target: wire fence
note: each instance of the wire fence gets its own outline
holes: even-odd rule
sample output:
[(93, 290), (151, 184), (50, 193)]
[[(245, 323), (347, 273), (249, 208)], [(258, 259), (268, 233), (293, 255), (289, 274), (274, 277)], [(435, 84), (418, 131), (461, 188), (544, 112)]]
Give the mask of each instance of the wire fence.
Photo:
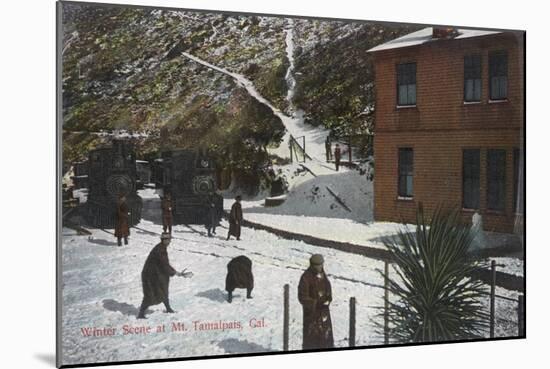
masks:
[[(517, 337), (525, 337), (525, 302), (524, 295), (520, 294), (517, 299), (512, 298), (496, 294), (496, 263), (492, 260), (491, 267), (493, 277), (490, 287), (491, 292), (483, 294), (489, 297), (489, 337), (494, 339), (496, 323), (513, 327), (517, 327)], [(384, 306), (378, 306), (370, 305), (366, 307), (383, 311), (383, 339), (384, 345), (390, 344), (389, 309), (389, 262), (386, 261), (384, 268), (384, 286), (373, 286), (384, 289)], [(284, 318), (283, 321), (283, 347), (286, 351), (289, 346), (289, 305), (289, 285), (285, 284), (284, 288), (283, 305)], [(349, 331), (348, 333), (349, 347), (354, 347), (356, 344), (356, 305), (357, 301), (355, 297), (349, 297)], [(512, 302), (516, 303), (517, 320), (513, 320), (496, 316), (497, 311), (496, 306), (496, 299)]]

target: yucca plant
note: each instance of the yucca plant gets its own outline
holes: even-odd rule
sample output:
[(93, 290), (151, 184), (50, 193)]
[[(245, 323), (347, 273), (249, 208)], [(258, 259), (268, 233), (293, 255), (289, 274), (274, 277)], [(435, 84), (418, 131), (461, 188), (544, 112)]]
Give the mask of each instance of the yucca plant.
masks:
[(448, 341), (480, 337), (487, 325), (488, 316), (481, 303), (482, 296), (485, 292), (485, 288), (481, 282), (473, 277), (474, 271), (483, 265), (473, 259), (469, 252), (475, 233), (471, 226), (461, 224), (459, 210), (444, 210), (440, 207), (434, 211), (431, 221), (427, 225), (421, 203), (417, 210), (416, 233), (399, 230), (399, 234), (385, 242), (394, 262), (392, 266), (398, 278), (388, 277), (389, 294), (388, 313), (390, 342), (400, 343), (419, 342)]

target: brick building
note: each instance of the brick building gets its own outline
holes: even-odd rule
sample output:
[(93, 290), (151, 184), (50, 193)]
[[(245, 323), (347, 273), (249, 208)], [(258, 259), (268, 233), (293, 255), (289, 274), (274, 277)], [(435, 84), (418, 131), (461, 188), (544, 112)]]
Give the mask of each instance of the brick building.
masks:
[(523, 176), (524, 108), (524, 33), (429, 27), (370, 49), (374, 59), (376, 95), (374, 152), (376, 169), (374, 184), (374, 216), (376, 220), (415, 222), (415, 210), (420, 201), (430, 213), (438, 204), (461, 207), (465, 221), (471, 221), (474, 212), (481, 213), (485, 230), (510, 233), (522, 222), (524, 195)]

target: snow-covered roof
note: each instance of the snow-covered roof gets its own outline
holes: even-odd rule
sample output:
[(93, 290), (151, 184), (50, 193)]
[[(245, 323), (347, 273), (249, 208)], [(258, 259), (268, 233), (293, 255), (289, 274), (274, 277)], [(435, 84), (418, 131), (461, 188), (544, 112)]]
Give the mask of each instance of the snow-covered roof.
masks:
[[(414, 46), (424, 44), (429, 42), (441, 40), (440, 38), (433, 38), (433, 27), (428, 27), (423, 29), (406, 35), (382, 44), (376, 46), (368, 50), (368, 52), (373, 52), (392, 49)], [(497, 31), (468, 29), (457, 29), (458, 35), (451, 39), (462, 39), (497, 34), (503, 32)]]

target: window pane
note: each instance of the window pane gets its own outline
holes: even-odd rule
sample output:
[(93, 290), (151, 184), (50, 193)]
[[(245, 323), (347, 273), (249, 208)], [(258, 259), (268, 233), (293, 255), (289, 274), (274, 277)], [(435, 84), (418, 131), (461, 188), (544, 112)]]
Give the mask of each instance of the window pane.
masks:
[(507, 77), (505, 76), (501, 76), (503, 77), (500, 77), (500, 86), (499, 92), (500, 90), (500, 94), (499, 98), (503, 99), (507, 97)]
[(464, 57), (464, 101), (481, 101), (481, 55), (468, 55)]
[(407, 85), (402, 85), (400, 86), (399, 87), (399, 105), (407, 105)]
[(506, 151), (498, 149), (496, 150), (488, 150), (487, 155), (487, 205), (488, 209), (497, 210), (505, 210), (505, 191)]
[(409, 84), (416, 84), (416, 63), (412, 63), (410, 64), (409, 65)]
[(474, 80), (469, 79), (465, 81), (465, 101), (472, 101), (474, 98)]
[(464, 75), (465, 79), (477, 79), (481, 78), (481, 55), (471, 55), (465, 57), (464, 62)]
[(479, 196), (480, 188), (479, 184), (480, 174), (480, 151), (477, 149), (469, 149), (463, 151), (463, 207), (469, 209), (479, 209)]
[(507, 53), (502, 51), (498, 52), (494, 52), (489, 55), (489, 62), (490, 90), (490, 98), (494, 100), (505, 99), (507, 98)]
[(412, 175), (406, 177), (406, 185), (407, 189), (406, 190), (406, 194), (407, 196), (412, 197), (413, 182), (413, 178)]
[(397, 101), (398, 105), (414, 105), (416, 102), (416, 63), (397, 64), (397, 90), (398, 96)]
[(481, 101), (481, 79), (477, 79), (475, 80), (474, 81), (474, 90), (473, 99), (476, 101)]
[(413, 105), (416, 104), (416, 85), (412, 84), (408, 86), (408, 95), (407, 104)]
[(399, 148), (398, 167), (399, 176), (398, 183), (398, 195), (406, 197), (413, 197), (413, 150), (410, 148)]

